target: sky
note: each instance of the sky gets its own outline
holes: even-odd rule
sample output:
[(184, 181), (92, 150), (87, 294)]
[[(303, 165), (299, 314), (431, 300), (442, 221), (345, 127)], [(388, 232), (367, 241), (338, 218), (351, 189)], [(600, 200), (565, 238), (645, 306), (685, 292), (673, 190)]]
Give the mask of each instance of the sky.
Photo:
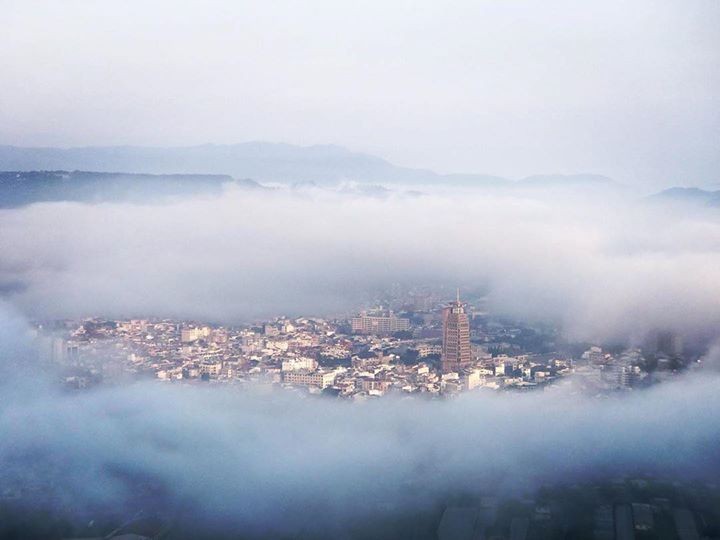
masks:
[(588, 172), (609, 175), (625, 183), (647, 185), (704, 185), (718, 183), (720, 119), (720, 4), (714, 0), (567, 1), (333, 2), (252, 2), (221, 0), (176, 2), (0, 0), (4, 28), (0, 38), (0, 144), (66, 146), (131, 144), (161, 146), (265, 140), (306, 145), (330, 143), (375, 154), (398, 164), (447, 172), (487, 173), (515, 178), (531, 174)]
[[(349, 182), (334, 187), (294, 186), (250, 190), (227, 184), (221, 194), (163, 201), (47, 202), (0, 210), (0, 470), (24, 483), (41, 474), (76, 505), (104, 502), (115, 509), (127, 497), (113, 472), (122, 469), (162, 480), (175, 495), (266, 538), (308, 527), (331, 533), (341, 524), (378, 515), (379, 493), (398, 509), (423, 507), (461, 487), (502, 495), (551, 481), (660, 470), (683, 476), (699, 472), (711, 480), (718, 477), (720, 326), (720, 219), (717, 208), (676, 201), (652, 202), (623, 187), (468, 189), (424, 186), (421, 194), (399, 186), (374, 192)], [(710, 0), (569, 1), (323, 2), (0, 0), (0, 144), (29, 146), (136, 145), (164, 146), (260, 140), (304, 145), (338, 144), (407, 166), (518, 177), (543, 173), (597, 173), (637, 186), (719, 184), (720, 2)], [(69, 317), (173, 317), (231, 324), (280, 315), (336, 315), (356, 312), (373, 293), (395, 282), (485, 289), (491, 313), (554, 323), (568, 339), (640, 345), (651, 333), (665, 329), (708, 347), (703, 362), (668, 383), (608, 400), (578, 396), (572, 380), (547, 392), (472, 394), (448, 401), (385, 400), (360, 404), (302, 399), (293, 393), (137, 383), (74, 394), (59, 391), (56, 379), (33, 373), (31, 321)]]

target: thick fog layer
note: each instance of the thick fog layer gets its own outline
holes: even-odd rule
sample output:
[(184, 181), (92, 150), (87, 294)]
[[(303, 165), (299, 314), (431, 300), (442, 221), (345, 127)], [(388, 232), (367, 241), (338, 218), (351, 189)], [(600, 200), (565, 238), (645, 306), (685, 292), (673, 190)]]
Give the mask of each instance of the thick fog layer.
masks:
[[(574, 394), (571, 384), (542, 393), (475, 393), (445, 402), (389, 398), (358, 404), (259, 388), (194, 386), (148, 383), (64, 395), (32, 380), (3, 373), (0, 407), (0, 459), (5, 477), (20, 476), (25, 486), (36, 477), (53, 486), (74, 509), (108, 505), (118, 509), (131, 494), (120, 472), (163, 484), (173, 501), (190, 513), (242, 525), (246, 533), (301, 531), (329, 534), (356, 521), (419, 508), (461, 491), (492, 495), (519, 495), (546, 482), (568, 482), (625, 473), (652, 473), (690, 478), (698, 472), (708, 481), (718, 479), (720, 428), (715, 416), (720, 403), (718, 374), (709, 371), (624, 397), (600, 400)], [(16, 316), (11, 321), (3, 309), (1, 328), (13, 327), (12, 338), (2, 340), (2, 366), (20, 358), (18, 340), (27, 333)]]
[(0, 278), (5, 297), (31, 317), (95, 316), (174, 316), (224, 322), (244, 321), (271, 315), (327, 315), (356, 310), (369, 293), (399, 281), (488, 289), (492, 311), (558, 322), (571, 337), (641, 339), (648, 330), (662, 328), (687, 333), (715, 332), (720, 326), (720, 220), (717, 209), (662, 205), (603, 190), (583, 195), (539, 190), (517, 191), (447, 191), (425, 196), (404, 192), (355, 192), (351, 186), (332, 191), (312, 188), (246, 191), (229, 187), (222, 197), (197, 198), (161, 205), (51, 203), (0, 211)]

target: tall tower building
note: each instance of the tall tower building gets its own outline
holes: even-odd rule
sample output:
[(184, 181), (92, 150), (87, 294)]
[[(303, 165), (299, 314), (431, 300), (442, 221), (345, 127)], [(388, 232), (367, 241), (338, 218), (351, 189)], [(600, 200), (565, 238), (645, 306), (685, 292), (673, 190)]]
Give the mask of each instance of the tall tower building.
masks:
[(465, 305), (460, 300), (458, 291), (456, 302), (452, 302), (443, 310), (443, 340), (441, 361), (442, 365), (442, 371), (445, 373), (456, 371), (469, 366), (472, 361), (470, 343), (470, 332), (468, 316), (465, 311)]

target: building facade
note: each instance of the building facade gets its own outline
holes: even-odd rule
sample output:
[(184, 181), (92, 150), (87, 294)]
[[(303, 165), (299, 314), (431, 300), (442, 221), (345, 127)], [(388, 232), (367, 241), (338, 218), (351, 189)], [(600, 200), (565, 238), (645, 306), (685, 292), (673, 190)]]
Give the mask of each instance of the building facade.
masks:
[(388, 316), (371, 316), (362, 314), (358, 317), (351, 318), (351, 328), (354, 333), (373, 334), (391, 334), (400, 331), (407, 331), (410, 327), (410, 323), (409, 319), (395, 316), (391, 314)]
[(286, 383), (301, 386), (311, 386), (323, 389), (332, 385), (335, 381), (337, 373), (333, 372), (319, 373), (321, 372), (293, 371), (283, 372), (283, 381)]
[(443, 310), (443, 337), (441, 363), (442, 363), (442, 371), (446, 373), (457, 371), (470, 366), (472, 363), (472, 358), (470, 344), (470, 331), (468, 315), (465, 310), (465, 305), (459, 300), (459, 293), (456, 302), (452, 302)]

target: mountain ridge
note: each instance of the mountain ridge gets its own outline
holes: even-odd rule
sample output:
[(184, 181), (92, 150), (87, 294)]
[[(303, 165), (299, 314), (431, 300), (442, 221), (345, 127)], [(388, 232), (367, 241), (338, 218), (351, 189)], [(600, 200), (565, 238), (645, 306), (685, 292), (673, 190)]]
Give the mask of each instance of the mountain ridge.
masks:
[[(53, 170), (110, 172), (121, 171), (149, 174), (223, 174), (238, 178), (251, 178), (258, 182), (291, 184), (301, 182), (312, 182), (323, 184), (350, 181), (370, 183), (399, 183), (430, 184), (472, 187), (495, 187), (516, 184), (513, 180), (494, 175), (467, 173), (442, 174), (426, 169), (396, 166), (387, 160), (370, 154), (355, 152), (338, 145), (321, 145), (301, 146), (284, 143), (252, 141), (232, 144), (207, 144), (188, 146), (155, 147), (128, 145), (117, 146), (45, 147), (0, 146), (0, 170), (13, 171)], [(528, 185), (538, 185), (542, 183), (565, 184), (591, 183), (599, 186), (597, 179), (602, 178), (607, 185), (613, 181), (598, 175), (580, 174), (576, 175), (538, 175), (520, 180)]]
[(160, 203), (177, 198), (197, 196), (220, 196), (225, 185), (230, 183), (248, 189), (263, 189), (259, 184), (251, 180), (236, 180), (227, 175), (177, 174), (157, 175), (138, 173), (75, 171), (53, 170), (55, 171), (0, 171), (0, 208), (15, 208), (39, 202), (81, 202), (90, 203), (111, 202)]
[(698, 204), (709, 207), (720, 207), (720, 190), (708, 190), (696, 187), (672, 187), (661, 191), (648, 197), (649, 202), (670, 202), (680, 204), (691, 204), (696, 205)]

